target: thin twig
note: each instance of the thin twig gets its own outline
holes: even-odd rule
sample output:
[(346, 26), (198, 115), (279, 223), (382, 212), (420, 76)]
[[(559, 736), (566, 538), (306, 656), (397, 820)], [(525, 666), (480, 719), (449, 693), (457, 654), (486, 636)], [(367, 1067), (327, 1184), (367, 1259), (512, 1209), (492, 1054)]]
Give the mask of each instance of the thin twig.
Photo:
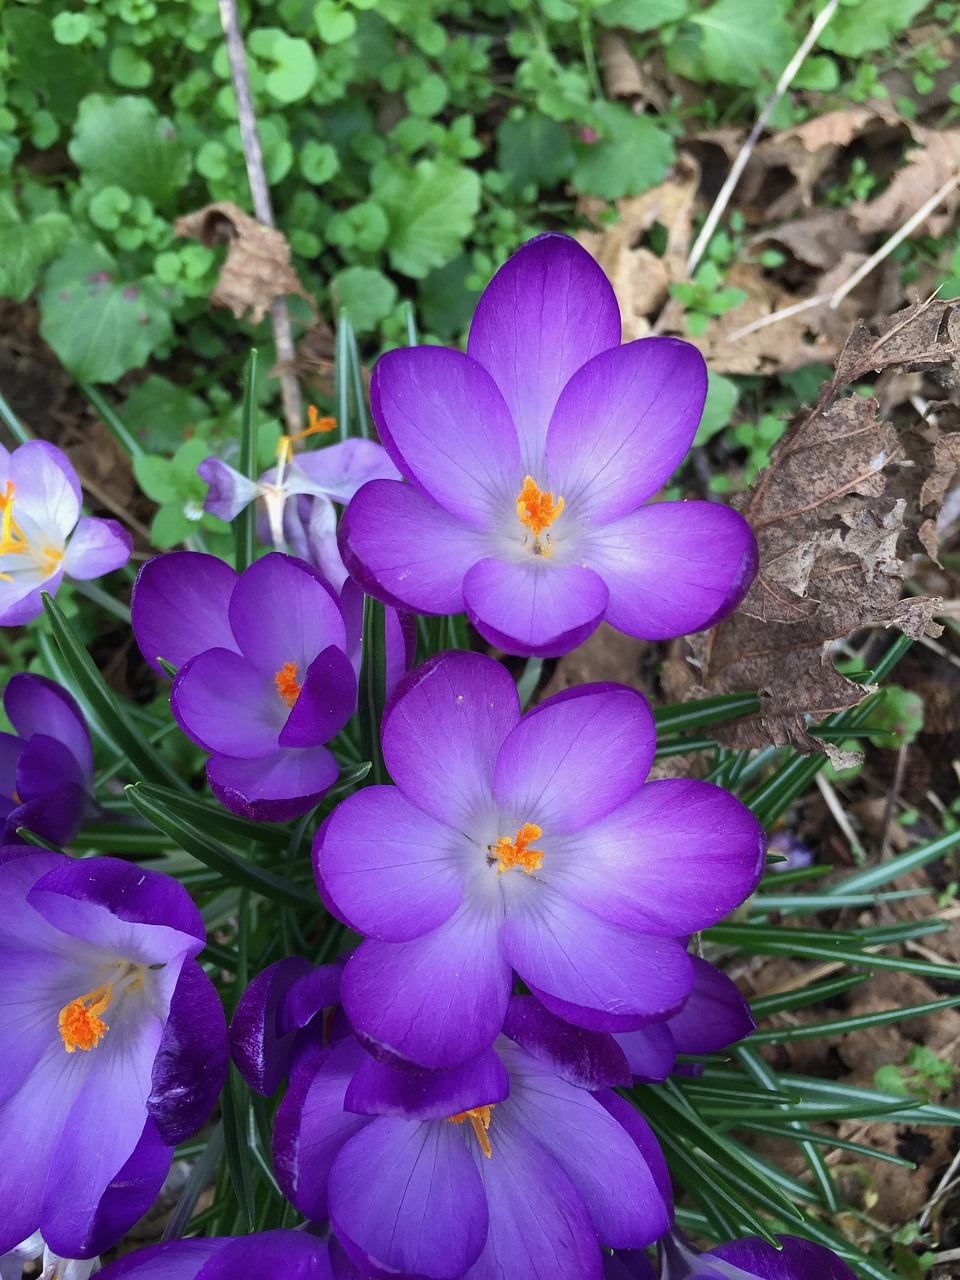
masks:
[(830, 0), (815, 20), (802, 43), (781, 74), (773, 94), (763, 108), (745, 142), (742, 146), (695, 242), (687, 262), (686, 269), (689, 277), (693, 274), (725, 210), (753, 150), (767, 122), (814, 44), (831, 18), (840, 0)]
[(900, 746), (897, 757), (893, 782), (888, 794), (884, 810), (881, 832), (880, 849), (880, 861), (886, 861), (890, 855), (889, 840), (895, 811), (903, 781), (908, 744), (904, 742)]
[(926, 1202), (919, 1216), (918, 1223), (919, 1229), (923, 1230), (929, 1220), (934, 1206), (951, 1188), (960, 1172), (960, 1151), (954, 1157), (950, 1165), (938, 1183), (935, 1189)]
[(853, 856), (858, 865), (863, 865), (866, 860), (866, 853), (854, 830), (852, 825), (840, 802), (836, 792), (830, 783), (820, 773), (816, 773), (815, 782), (828, 808), (848, 842)]
[[(257, 129), (242, 32), (239, 23), (236, 0), (219, 0), (219, 8), (236, 99), (241, 138), (255, 215), (260, 222), (272, 229), (275, 225), (272, 207)], [(292, 436), (302, 429), (302, 402), (299, 384), (292, 368), (296, 356), (286, 296), (280, 295), (271, 303), (270, 314), (278, 362), (287, 369), (279, 375), (287, 432)]]

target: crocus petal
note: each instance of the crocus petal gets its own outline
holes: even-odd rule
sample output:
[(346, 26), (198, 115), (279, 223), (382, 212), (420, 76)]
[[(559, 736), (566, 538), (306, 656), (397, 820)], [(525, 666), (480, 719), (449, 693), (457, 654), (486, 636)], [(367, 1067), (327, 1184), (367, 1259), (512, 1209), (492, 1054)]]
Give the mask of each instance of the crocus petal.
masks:
[(92, 777), (93, 759), (89, 732), (79, 707), (72, 695), (58, 684), (42, 676), (30, 673), (17, 673), (9, 679), (3, 697), (3, 704), (8, 717), (22, 739), (27, 740), (39, 733), (51, 736), (66, 746), (75, 759), (84, 777)]
[(706, 392), (706, 366), (700, 353), (690, 344), (672, 337), (644, 338), (597, 355), (572, 376), (560, 396), (547, 432), (546, 459), (551, 491), (563, 497), (572, 514), (597, 523), (607, 523), (635, 509), (665, 483), (689, 449), (699, 423)]
[(462, 522), (408, 484), (391, 481), (372, 481), (356, 494), (340, 521), (339, 546), (345, 567), (366, 592), (395, 606), (433, 614), (457, 613), (463, 610), (463, 582), (465, 573), (490, 551), (488, 537)]
[(693, 990), (681, 1010), (670, 1018), (668, 1025), (678, 1052), (688, 1054), (705, 1054), (717, 1052), (750, 1034), (756, 1026), (748, 1004), (732, 980), (724, 973), (702, 958), (691, 956), (695, 980)]
[(514, 681), (502, 665), (489, 657), (461, 651), (438, 654), (416, 668), (398, 687), (384, 719), (382, 734), (384, 759), (393, 780), (407, 799), (443, 824), (455, 827), (466, 817), (489, 808), (495, 761), (504, 739), (520, 718), (520, 701)]
[(542, 460), (548, 424), (562, 387), (587, 360), (607, 349), (620, 346), (621, 320), (613, 288), (592, 257), (570, 237), (547, 233), (522, 246), (496, 274), (480, 298), (471, 325), (467, 353), (492, 375), (507, 403), (520, 436), (524, 467), (528, 470)]
[(306, 1231), (280, 1229), (225, 1241), (222, 1249), (205, 1263), (196, 1280), (236, 1280), (239, 1275), (248, 1280), (273, 1280), (281, 1275), (284, 1280), (332, 1280), (328, 1244)]
[(655, 730), (652, 712), (643, 696), (625, 686), (582, 686), (576, 690), (578, 696), (547, 700), (512, 729), (501, 747), (494, 773), (494, 795), (504, 811), (538, 823), (548, 835), (580, 831), (615, 809), (637, 792), (652, 763), (655, 746)]
[(415, 807), (395, 787), (369, 787), (341, 802), (322, 829), (322, 841), (315, 849), (318, 874), (338, 909), (364, 933), (385, 942), (402, 942), (428, 933), (448, 919), (463, 901), (466, 879), (463, 836)]
[(473, 529), (487, 530), (518, 495), (524, 482), (516, 430), (501, 392), (487, 371), (461, 352), (428, 345), (386, 352), (376, 364), (371, 384), (371, 407), (382, 439), (396, 466), (441, 507)]
[[(159, 1194), (172, 1162), (173, 1149), (162, 1140), (153, 1121), (148, 1118), (135, 1148), (100, 1198), (81, 1247), (72, 1249), (72, 1256), (83, 1258), (94, 1257), (112, 1247), (149, 1209)], [(47, 1242), (50, 1246), (56, 1238), (51, 1224), (45, 1224)], [(69, 1268), (62, 1268), (63, 1280), (69, 1280)]]
[(657, 1195), (665, 1208), (667, 1217), (667, 1225), (671, 1225), (673, 1218), (673, 1194), (670, 1174), (661, 1148), (650, 1127), (633, 1105), (620, 1095), (610, 1090), (602, 1090), (594, 1096), (631, 1137), (641, 1153), (654, 1181)]
[[(349, 439), (296, 455), (288, 473), (291, 477), (291, 491), (322, 494), (340, 504), (346, 504), (362, 485), (373, 479), (400, 479), (400, 474), (384, 448), (373, 441), (355, 438)], [(309, 490), (299, 488), (297, 482), (302, 475), (312, 485)]]
[(614, 1086), (628, 1086), (631, 1082), (631, 1072), (623, 1051), (611, 1035), (586, 1030), (572, 1025), (548, 1011), (540, 1002), (530, 995), (515, 995), (511, 999), (503, 1029), (505, 1035), (514, 1040), (532, 1057), (549, 1064), (554, 1073), (581, 1089), (594, 1090)]
[(576, 836), (571, 836), (553, 856), (551, 882), (587, 909), (628, 928), (676, 937), (707, 928), (741, 903), (754, 890), (763, 871), (766, 842), (762, 828), (747, 808), (722, 788), (696, 779), (667, 779), (646, 784), (623, 806)]
[(330, 1217), (336, 1233), (359, 1247), (376, 1264), (392, 1270), (446, 1280), (460, 1276), (478, 1257), (487, 1235), (488, 1213), (481, 1179), (459, 1126), (440, 1121), (424, 1122), (381, 1116), (349, 1140), (337, 1156), (330, 1171), (329, 1190)]
[(271, 679), (287, 663), (294, 663), (301, 678), (316, 656), (330, 644), (345, 649), (346, 635), (342, 614), (331, 589), (308, 563), (280, 553), (271, 553), (256, 561), (242, 574), (231, 597), (229, 608), (230, 623), (241, 651), (254, 668)]
[(194, 1280), (205, 1262), (219, 1251), (223, 1243), (221, 1238), (192, 1238), (159, 1243), (132, 1252), (110, 1263), (98, 1274), (102, 1280)]
[(676, 1064), (677, 1046), (669, 1027), (669, 1020), (654, 1022), (630, 1032), (617, 1033), (615, 1039), (627, 1058), (630, 1071), (637, 1080), (647, 1082), (665, 1080)]
[(204, 499), (204, 510), (230, 523), (256, 497), (257, 491), (256, 483), (216, 457), (211, 456), (198, 465), (197, 472), (209, 487)]
[(528, 895), (522, 909), (509, 913), (499, 935), (504, 956), (528, 985), (569, 1002), (618, 1015), (638, 1014), (653, 1019), (676, 1012), (693, 986), (692, 964), (684, 949), (675, 939), (653, 937), (628, 930), (596, 916), (541, 885), (538, 893)]
[(185, 551), (168, 553), (154, 557), (142, 567), (134, 584), (131, 607), (133, 627), (138, 646), (146, 660), (156, 671), (161, 672), (157, 659), (162, 658), (177, 668), (199, 653), (216, 647), (239, 651), (228, 621), (229, 600), (238, 580), (236, 571), (217, 557)]
[(499, 950), (496, 919), (471, 913), (462, 907), (450, 920), (426, 936), (398, 944), (363, 941), (345, 964), (342, 988), (343, 1006), (361, 1041), (376, 1056), (401, 1063), (406, 1060), (425, 1067), (444, 1068), (460, 1065), (489, 1047), (502, 1027), (513, 977)]
[(832, 1251), (822, 1245), (796, 1237), (783, 1235), (777, 1237), (781, 1250), (756, 1236), (727, 1243), (705, 1254), (704, 1259), (715, 1257), (739, 1267), (759, 1280), (810, 1280), (815, 1276), (817, 1280), (856, 1280), (853, 1270)]
[(32, 542), (36, 536), (44, 538), (55, 546), (62, 547), (79, 518), (82, 495), (75, 471), (64, 452), (47, 442), (32, 440), (16, 449), (11, 456), (9, 476), (15, 487), (14, 517)]
[(510, 1077), (497, 1051), (491, 1048), (459, 1067), (439, 1072), (405, 1073), (369, 1057), (363, 1062), (347, 1088), (344, 1103), (345, 1109), (362, 1114), (388, 1115), (421, 1120), (442, 1120), (478, 1107), (501, 1102), (510, 1093)]
[(223, 1008), (213, 984), (196, 960), (184, 962), (172, 999), (151, 1075), (151, 1090), (145, 1104), (162, 1140), (171, 1148), (198, 1130), (210, 1112), (224, 1084), (228, 1064), (226, 1023)]
[(604, 619), (629, 635), (650, 639), (665, 639), (706, 629), (722, 619), (738, 605), (755, 577), (758, 563), (757, 543), (744, 517), (723, 504), (691, 501), (650, 504), (592, 532), (583, 557), (603, 578), (611, 592)]
[(657, 1280), (657, 1275), (650, 1261), (641, 1250), (627, 1250), (604, 1256), (603, 1280)]
[(89, 517), (81, 517), (69, 541), (64, 558), (64, 569), (68, 576), (78, 580), (97, 578), (126, 564), (133, 549), (133, 540), (131, 534), (115, 520)]
[(43, 612), (42, 591), (55, 597), (64, 576), (62, 564), (51, 574), (44, 574), (38, 571), (28, 571), (17, 573), (13, 582), (0, 582), (0, 625), (8, 626), (23, 625), (39, 617)]
[(560, 1166), (520, 1125), (500, 1122), (494, 1111), (490, 1134), (493, 1155), (488, 1161), (477, 1149), (474, 1154), (486, 1194), (490, 1224), (481, 1258), (465, 1273), (464, 1280), (602, 1280), (601, 1254), (596, 1231), (580, 1195)]
[(216, 754), (207, 763), (207, 777), (216, 798), (230, 811), (254, 821), (284, 821), (302, 814), (315, 806), (340, 774), (339, 766), (334, 756), (325, 746), (310, 748), (281, 748), (268, 755), (252, 759), (240, 759)]
[(288, 957), (275, 962), (252, 979), (241, 996), (230, 1026), (230, 1057), (249, 1086), (267, 1097), (275, 1092), (287, 1070), (297, 1027), (282, 1035), (278, 1025), (278, 1015), (283, 997), (291, 984), (298, 978), (312, 971), (312, 966), (302, 957)]
[(482, 559), (467, 572), (463, 582), (463, 599), (470, 620), (488, 642), (519, 656), (556, 657), (571, 650), (592, 632), (606, 609), (608, 593), (605, 583), (594, 571), (581, 565), (554, 565), (530, 556), (529, 563), (515, 563), (489, 558)]
[(357, 681), (353, 667), (342, 648), (332, 644), (321, 651), (308, 667), (295, 702), (280, 733), (279, 740), (281, 747), (310, 747), (321, 745), (334, 737), (350, 718), (357, 706)]
[(176, 676), (171, 696), (171, 711), (185, 734), (206, 750), (243, 759), (259, 758), (277, 749), (280, 732), (289, 712), (277, 688), (244, 657), (225, 649), (214, 648), (195, 656), (182, 667)]
[[(19, 828), (25, 828), (51, 843), (62, 847), (70, 844), (82, 826), (88, 806), (88, 798), (85, 790), (73, 782), (51, 787), (48, 774), (45, 784), (49, 789), (8, 812), (4, 826), (8, 833), (5, 838), (15, 841), (22, 839), (16, 834)], [(49, 759), (47, 753), (37, 753), (36, 746), (41, 739), (35, 738), (24, 750), (20, 760), (26, 785), (35, 780), (38, 775), (42, 776), (43, 766)]]

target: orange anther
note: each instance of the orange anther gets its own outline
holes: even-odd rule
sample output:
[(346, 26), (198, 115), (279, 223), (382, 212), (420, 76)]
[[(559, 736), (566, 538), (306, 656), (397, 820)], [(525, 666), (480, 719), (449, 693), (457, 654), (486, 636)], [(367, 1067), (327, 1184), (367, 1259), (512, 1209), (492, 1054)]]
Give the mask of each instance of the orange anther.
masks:
[(492, 1154), (492, 1148), (488, 1132), (491, 1121), (491, 1113), (495, 1104), (491, 1104), (473, 1108), (464, 1112), (456, 1114), (446, 1118), (448, 1122), (460, 1124), (469, 1119), (481, 1149), (485, 1157), (490, 1158)]
[(552, 492), (540, 490), (532, 477), (527, 475), (517, 501), (517, 512), (521, 523), (532, 531), (537, 539), (545, 528), (548, 528), (561, 513), (565, 504), (563, 496), (554, 504)]
[(321, 433), (327, 433), (335, 429), (337, 425), (336, 419), (332, 417), (320, 416), (316, 406), (310, 405), (308, 409), (308, 425), (306, 429), (292, 436), (282, 435), (278, 447), (278, 458), (285, 463), (289, 463), (292, 459), (293, 454), (292, 445), (311, 435)]
[(542, 829), (535, 823), (525, 823), (517, 832), (512, 841), (508, 836), (500, 837), (491, 849), (491, 854), (498, 859), (497, 872), (502, 873), (515, 866), (520, 866), (527, 874), (531, 874), (542, 866), (543, 858), (543, 851), (528, 847), (542, 836)]
[(301, 687), (297, 680), (298, 665), (294, 662), (287, 662), (277, 672), (273, 678), (279, 695), (288, 707), (293, 707), (300, 693)]
[(107, 1009), (113, 997), (113, 986), (108, 983), (72, 1001), (62, 1008), (58, 1017), (58, 1029), (67, 1052), (72, 1053), (78, 1048), (87, 1051), (96, 1047), (109, 1027), (98, 1016)]

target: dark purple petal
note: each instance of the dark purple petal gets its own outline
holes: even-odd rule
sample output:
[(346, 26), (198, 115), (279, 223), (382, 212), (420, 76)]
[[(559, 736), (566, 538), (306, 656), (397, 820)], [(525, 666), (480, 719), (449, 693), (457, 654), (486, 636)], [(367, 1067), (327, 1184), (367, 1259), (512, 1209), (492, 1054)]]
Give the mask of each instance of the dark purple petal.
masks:
[(187, 1239), (170, 1241), (140, 1249), (108, 1265), (101, 1274), (107, 1280), (235, 1280), (239, 1277), (251, 1280), (331, 1280), (329, 1245), (306, 1231), (281, 1229), (235, 1238)]
[(342, 962), (337, 962), (319, 966), (295, 980), (284, 993), (278, 1015), (277, 1029), (280, 1034), (285, 1035), (290, 1031), (305, 1028), (323, 1009), (339, 1004)]
[(603, 1011), (560, 999), (538, 988), (528, 980), (527, 984), (532, 993), (549, 1011), (579, 1027), (617, 1035), (644, 1027), (657, 1020), (663, 1020), (662, 1016), (646, 1014), (620, 1014)]
[(398, 1071), (371, 1058), (364, 1061), (348, 1086), (344, 1103), (345, 1109), (362, 1114), (397, 1116), (408, 1119), (439, 1120), (483, 1106), (501, 1102), (510, 1093), (510, 1078), (497, 1052), (491, 1048), (462, 1066), (448, 1070), (416, 1074)]
[(148, 1118), (135, 1149), (101, 1197), (80, 1247), (70, 1246), (71, 1235), (58, 1236), (57, 1231), (70, 1228), (54, 1225), (54, 1220), (48, 1217), (43, 1220), (44, 1238), (49, 1248), (62, 1256), (83, 1258), (95, 1256), (113, 1247), (148, 1210), (157, 1198), (171, 1165), (174, 1150), (160, 1138), (155, 1123)]
[(516, 430), (501, 392), (487, 371), (463, 353), (434, 345), (388, 351), (376, 364), (371, 383), (371, 407), (382, 441), (399, 469), (442, 508), (467, 525), (478, 530), (490, 529), (517, 498), (524, 481)]
[(91, 517), (81, 517), (69, 541), (63, 563), (65, 573), (74, 579), (85, 580), (99, 577), (125, 565), (129, 559), (133, 548), (133, 540), (131, 534), (115, 520)]
[(540, 885), (539, 891), (506, 917), (499, 936), (504, 956), (528, 985), (565, 1001), (617, 1015), (637, 1014), (656, 1019), (677, 1011), (694, 984), (692, 966), (684, 948), (675, 939), (653, 937), (631, 931), (593, 915)]
[(754, 579), (758, 564), (756, 541), (748, 524), (739, 513), (719, 503), (689, 501), (649, 504), (593, 531), (585, 544), (584, 559), (606, 582), (610, 595), (604, 619), (628, 635), (651, 639), (666, 639), (702, 630), (717, 623), (739, 604)]
[(366, 592), (398, 608), (433, 614), (457, 613), (463, 610), (463, 579), (468, 570), (489, 552), (489, 538), (458, 520), (410, 485), (393, 481), (371, 481), (356, 494), (340, 521), (338, 546), (347, 570)]
[(467, 571), (463, 584), (463, 599), (470, 620), (488, 642), (517, 656), (559, 657), (583, 641), (595, 628), (606, 608), (609, 593), (601, 577), (585, 566), (544, 564), (530, 555), (528, 564), (488, 558), (482, 559)]
[(731, 979), (704, 959), (694, 956), (690, 958), (694, 966), (694, 988), (681, 1010), (671, 1017), (668, 1024), (678, 1052), (688, 1054), (705, 1054), (717, 1052), (749, 1035), (756, 1027), (748, 1004)]
[(45, 733), (37, 733), (32, 736), (24, 747), (17, 762), (16, 771), (16, 790), (21, 799), (26, 800), (41, 796), (66, 784), (72, 785), (80, 791), (81, 796), (85, 795), (87, 779), (76, 759), (66, 745)]
[(649, 337), (597, 355), (573, 375), (562, 392), (548, 428), (546, 452), (549, 487), (578, 518), (602, 525), (632, 512), (666, 482), (689, 449), (698, 426), (706, 393), (707, 379), (704, 359), (694, 346), (675, 338)]
[(224, 1084), (228, 1063), (226, 1023), (222, 1005), (213, 984), (196, 961), (189, 960), (184, 963), (174, 992), (151, 1076), (151, 1092), (145, 1103), (163, 1141), (172, 1147), (198, 1130), (212, 1109)]
[(528, 469), (542, 460), (548, 424), (561, 390), (577, 369), (592, 357), (621, 343), (621, 320), (614, 291), (603, 272), (586, 251), (571, 238), (548, 233), (525, 244), (500, 268), (479, 300), (470, 330), (467, 353), (490, 373), (505, 398), (520, 436), (524, 465)]
[(663, 1081), (674, 1068), (676, 1062), (677, 1046), (670, 1029), (670, 1019), (653, 1023), (629, 1032), (616, 1033), (616, 1041), (626, 1056), (631, 1073), (639, 1082)]
[(248, 759), (261, 757), (277, 749), (279, 735), (289, 711), (278, 689), (244, 657), (229, 650), (216, 648), (197, 655), (182, 667), (175, 678), (171, 698), (171, 711), (183, 731), (195, 742), (207, 751)]
[(309, 962), (299, 957), (291, 957), (277, 961), (252, 979), (240, 997), (229, 1031), (230, 1056), (248, 1086), (268, 1097), (275, 1092), (287, 1071), (297, 1026), (284, 1033), (279, 1030), (278, 1017), (283, 998), (291, 984), (297, 979), (314, 971)]
[(194, 1280), (206, 1261), (218, 1253), (223, 1244), (223, 1238), (191, 1238), (164, 1242), (139, 1249), (110, 1263), (97, 1275), (103, 1280)]
[(460, 909), (448, 922), (423, 937), (400, 943), (362, 942), (346, 963), (342, 987), (343, 1006), (361, 1041), (376, 1057), (386, 1057), (400, 1066), (404, 1060), (426, 1067), (447, 1068), (462, 1064), (490, 1047), (502, 1027), (513, 977), (499, 950), (496, 920)]
[(603, 1280), (657, 1280), (657, 1275), (646, 1254), (638, 1250), (617, 1251), (619, 1252), (604, 1257)]
[[(494, 795), (504, 811), (540, 825), (546, 836), (580, 831), (617, 808), (638, 791), (652, 763), (655, 746), (655, 730), (652, 712), (642, 695), (624, 686), (595, 689), (588, 685), (577, 688), (578, 697), (547, 701), (518, 723), (506, 737), (497, 759), (494, 775)], [(591, 835), (585, 831), (582, 839), (589, 842)]]
[(330, 646), (320, 652), (308, 668), (295, 703), (280, 734), (280, 747), (310, 747), (323, 744), (335, 736), (350, 718), (357, 706), (357, 681), (353, 666), (341, 648)]
[[(6, 816), (3, 839), (13, 842), (18, 841), (17, 829), (23, 826), (54, 845), (65, 846), (70, 844), (82, 826), (88, 807), (88, 798), (86, 790), (72, 782), (52, 788), (14, 808)], [(23, 752), (25, 782), (36, 781), (30, 775), (42, 771), (47, 755), (35, 749), (38, 739), (34, 739)], [(23, 794), (18, 786), (18, 794)]]
[(534, 1058), (550, 1065), (561, 1078), (580, 1088), (591, 1090), (615, 1086), (628, 1086), (631, 1082), (631, 1073), (623, 1051), (611, 1035), (590, 1031), (574, 1026), (551, 1013), (531, 995), (514, 995), (511, 999), (502, 1031)]
[(93, 770), (93, 757), (89, 731), (82, 713), (76, 701), (68, 691), (45, 677), (30, 673), (17, 673), (9, 679), (3, 697), (4, 710), (19, 736), (26, 741), (39, 733), (57, 739), (76, 760), (81, 776), (70, 779), (78, 782), (91, 779)]
[(134, 584), (131, 606), (133, 627), (138, 646), (149, 664), (157, 671), (163, 673), (156, 659), (161, 658), (178, 668), (198, 654), (215, 647), (238, 651), (228, 619), (229, 601), (238, 579), (237, 573), (223, 561), (211, 555), (185, 551), (168, 553), (154, 557), (142, 567)]
[(284, 821), (303, 814), (316, 805), (339, 775), (339, 766), (334, 756), (325, 746), (310, 748), (281, 748), (269, 755), (254, 759), (238, 759), (223, 755), (215, 755), (207, 762), (207, 777), (216, 798), (230, 811), (254, 821)]
[(595, 1095), (597, 1099), (631, 1137), (641, 1153), (645, 1162), (653, 1177), (658, 1198), (665, 1207), (668, 1227), (673, 1222), (673, 1193), (670, 1175), (662, 1150), (650, 1127), (635, 1108), (626, 1099), (610, 1090), (603, 1090)]
[(442, 1121), (425, 1122), (380, 1116), (346, 1143), (334, 1161), (329, 1180), (330, 1219), (338, 1236), (356, 1245), (376, 1264), (390, 1270), (448, 1280), (458, 1277), (477, 1259), (487, 1235), (488, 1217), (482, 1181), (459, 1126)]
[(855, 1272), (833, 1252), (820, 1244), (792, 1236), (781, 1235), (777, 1238), (783, 1248), (779, 1250), (771, 1244), (756, 1237), (733, 1241), (720, 1246), (704, 1255), (705, 1259), (715, 1257), (739, 1267), (760, 1280), (855, 1280)]
[(520, 719), (520, 701), (513, 679), (501, 664), (486, 656), (460, 651), (439, 654), (417, 667), (398, 688), (384, 718), (382, 733), (384, 758), (391, 777), (408, 799), (440, 822), (456, 829), (466, 816), (489, 808), (495, 760), (505, 737)]
[(464, 864), (465, 838), (451, 826), (444, 826), (409, 802), (395, 787), (368, 787), (340, 803), (318, 834), (314, 850), (318, 875), (337, 907), (363, 933), (385, 942), (402, 942), (428, 933), (448, 919), (463, 901), (467, 876)]
[(345, 650), (346, 636), (342, 613), (332, 590), (308, 563), (280, 553), (271, 553), (256, 561), (243, 573), (232, 594), (229, 607), (230, 624), (241, 652), (257, 671), (270, 680), (288, 663), (294, 663), (300, 680), (319, 653), (331, 645)]
[(475, 1148), (474, 1155), (485, 1189), (490, 1223), (483, 1252), (463, 1280), (602, 1280), (601, 1253), (595, 1228), (583, 1200), (561, 1167), (519, 1124), (503, 1123), (494, 1110), (489, 1135), (493, 1152), (489, 1161)]

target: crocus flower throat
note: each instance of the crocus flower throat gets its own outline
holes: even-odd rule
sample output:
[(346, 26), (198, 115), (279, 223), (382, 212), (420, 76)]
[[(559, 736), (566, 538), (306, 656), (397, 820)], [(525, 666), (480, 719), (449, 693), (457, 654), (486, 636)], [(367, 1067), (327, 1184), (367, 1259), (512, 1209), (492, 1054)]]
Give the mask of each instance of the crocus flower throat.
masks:
[(549, 534), (546, 540), (546, 546), (541, 543), (540, 536), (543, 531), (551, 526), (554, 521), (563, 511), (566, 500), (561, 496), (555, 504), (552, 492), (541, 490), (531, 476), (527, 475), (517, 500), (517, 513), (521, 524), (533, 533), (535, 539), (530, 553), (539, 556), (548, 555), (551, 551)]
[(279, 696), (287, 706), (291, 708), (295, 705), (301, 689), (301, 685), (297, 680), (298, 671), (297, 664), (291, 661), (286, 663), (275, 673), (274, 680)]
[[(15, 498), (15, 484), (8, 480), (4, 492), (0, 497), (0, 554), (32, 554), (38, 569), (45, 574), (52, 574), (64, 557), (64, 549), (47, 544), (39, 552), (34, 548), (13, 516), (13, 506)], [(0, 573), (0, 579), (10, 582), (14, 580), (10, 574)]]
[(543, 865), (543, 850), (528, 847), (543, 836), (542, 828), (534, 823), (526, 822), (518, 829), (512, 841), (509, 836), (500, 837), (490, 849), (488, 859), (490, 865), (496, 858), (498, 873), (503, 873), (515, 866), (519, 866), (530, 876)]
[(67, 1053), (74, 1053), (78, 1048), (87, 1051), (97, 1047), (110, 1026), (100, 1016), (108, 1009), (118, 993), (128, 989), (142, 988), (144, 980), (144, 966), (133, 962), (118, 962), (119, 973), (113, 981), (108, 981), (67, 1003), (60, 1011), (58, 1018), (58, 1029)]

